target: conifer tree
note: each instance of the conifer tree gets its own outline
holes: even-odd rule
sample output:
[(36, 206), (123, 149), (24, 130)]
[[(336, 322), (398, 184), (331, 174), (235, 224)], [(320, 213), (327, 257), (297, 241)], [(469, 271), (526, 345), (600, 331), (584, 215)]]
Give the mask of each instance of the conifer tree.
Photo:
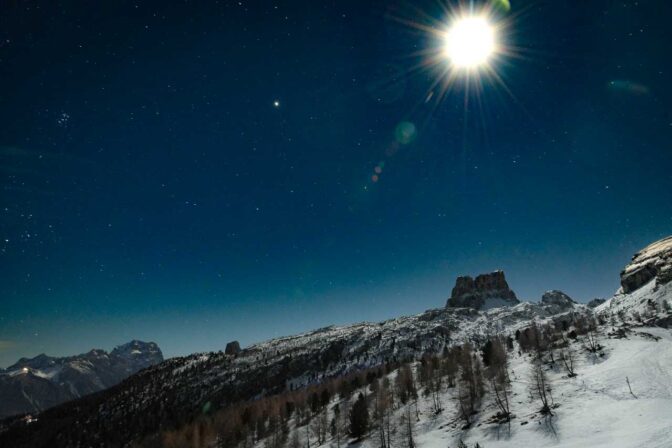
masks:
[(366, 399), (362, 393), (360, 393), (351, 410), (350, 415), (350, 432), (351, 436), (359, 440), (365, 436), (368, 430), (369, 422), (369, 418), (368, 407)]

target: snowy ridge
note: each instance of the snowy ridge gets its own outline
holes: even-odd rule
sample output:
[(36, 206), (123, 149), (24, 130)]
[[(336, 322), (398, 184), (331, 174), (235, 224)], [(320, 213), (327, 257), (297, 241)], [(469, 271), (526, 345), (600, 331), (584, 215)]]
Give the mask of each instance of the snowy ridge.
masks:
[(58, 358), (42, 354), (30, 359), (23, 358), (5, 370), (0, 370), (0, 418), (25, 413), (35, 413), (67, 401), (113, 386), (130, 375), (144, 368), (161, 362), (164, 358), (157, 344), (138, 341), (131, 341), (112, 350), (109, 354), (103, 350), (95, 349), (81, 355)]
[[(444, 347), (468, 341), (479, 344), (494, 334), (510, 334), (536, 323), (571, 321), (575, 317), (593, 313), (585, 305), (573, 304), (559, 313), (557, 303), (549, 304), (523, 302), (515, 306), (482, 311), (462, 308), (436, 309), (416, 315), (380, 322), (328, 327), (298, 335), (278, 338), (250, 346), (236, 356), (216, 352), (171, 359), (141, 372), (92, 402), (78, 402), (76, 413), (67, 422), (76, 432), (112, 422), (127, 427), (132, 441), (142, 434), (132, 432), (130, 422), (167, 408), (189, 415), (200, 412), (205, 405), (223, 407), (231, 400), (256, 397), (319, 383), (329, 377), (380, 364), (391, 359), (415, 359), (423, 353), (439, 353)], [(577, 341), (577, 377), (569, 378), (559, 365), (548, 369), (549, 380), (554, 389), (554, 401), (558, 404), (553, 421), (546, 421), (537, 415), (537, 406), (529, 396), (530, 360), (526, 354), (513, 354), (510, 363), (514, 417), (509, 425), (494, 425), (489, 421), (496, 411), (494, 404), (486, 399), (470, 430), (465, 430), (456, 415), (454, 389), (445, 390), (441, 396), (445, 409), (436, 416), (424, 399), (419, 402), (419, 420), (415, 427), (417, 446), (452, 447), (461, 441), (486, 447), (532, 446), (539, 447), (636, 447), (641, 440), (649, 441), (649, 446), (662, 447), (672, 441), (669, 429), (672, 416), (672, 338), (668, 330), (641, 328), (631, 332), (626, 339), (602, 339), (605, 357), (583, 352)], [(650, 290), (644, 288), (639, 294), (620, 297), (620, 305), (635, 303)], [(52, 423), (48, 411), (30, 426), (37, 428), (42, 422)], [(359, 444), (364, 448), (377, 448), (375, 440), (371, 436)], [(624, 379), (629, 378), (637, 398), (631, 397)], [(52, 446), (75, 446), (57, 440)], [(582, 444), (586, 434), (590, 434), (590, 444)], [(599, 311), (614, 303), (612, 298)], [(617, 436), (622, 444), (613, 445)], [(638, 414), (629, 416), (628, 408)], [(267, 446), (261, 440), (257, 448)], [(334, 444), (332, 439), (323, 446)], [(103, 441), (106, 433), (98, 435)]]
[[(433, 448), (458, 447), (461, 441), (471, 448), (477, 443), (484, 448), (534, 447), (539, 448), (637, 448), (641, 447), (664, 448), (672, 446), (672, 334), (666, 329), (642, 327), (630, 331), (626, 339), (611, 339), (602, 334), (600, 341), (603, 345), (603, 358), (581, 350), (580, 343), (574, 343), (579, 354), (576, 361), (577, 376), (570, 379), (559, 364), (546, 367), (555, 407), (552, 419), (542, 416), (538, 413), (539, 404), (530, 396), (531, 368), (530, 355), (514, 354), (510, 361), (509, 370), (512, 381), (512, 412), (514, 416), (509, 423), (498, 424), (491, 421), (498, 410), (491, 400), (486, 399), (470, 428), (466, 430), (460, 421), (455, 389), (445, 389), (439, 398), (445, 408), (438, 414), (434, 413), (429, 398), (419, 399), (419, 417), (414, 427), (415, 446)], [(362, 448), (378, 448), (380, 444), (373, 431), (371, 435), (355, 445)], [(398, 431), (393, 433), (392, 446), (407, 447), (403, 432)], [(392, 418), (394, 422), (403, 421), (404, 407), (396, 410)], [(318, 445), (313, 438), (310, 446), (334, 447), (334, 439), (328, 439), (324, 445)], [(330, 408), (341, 401), (338, 397), (330, 403)], [(254, 446), (260, 448), (265, 446), (265, 439)], [(327, 420), (334, 418), (331, 410)]]
[(658, 285), (655, 278), (638, 289), (629, 294), (625, 294), (620, 292), (604, 303), (595, 308), (595, 312), (599, 314), (611, 314), (624, 313), (631, 314), (635, 313), (642, 316), (646, 316), (653, 313), (657, 310), (663, 310), (672, 305), (672, 283), (667, 283), (663, 285)]
[[(319, 383), (329, 378), (388, 362), (412, 360), (426, 353), (440, 353), (445, 347), (469, 341), (479, 343), (485, 341), (488, 336), (505, 332), (511, 333), (530, 325), (531, 321), (569, 318), (572, 313), (590, 313), (584, 305), (575, 305), (559, 314), (554, 306), (524, 302), (514, 306), (483, 311), (466, 308), (447, 308), (430, 310), (420, 314), (380, 322), (328, 327), (294, 336), (282, 337), (250, 346), (236, 355), (227, 355), (222, 352), (202, 353), (167, 360), (140, 372), (108, 391), (59, 407), (56, 413), (44, 412), (30, 427), (29, 446), (36, 446), (33, 437), (44, 438), (42, 430), (70, 427), (67, 437), (87, 437), (86, 427), (99, 427), (97, 438), (117, 437), (121, 434), (130, 441), (146, 434), (147, 426), (140, 423), (149, 415), (173, 418), (177, 415), (186, 420), (202, 413), (204, 408), (219, 409), (238, 401), (262, 397)], [(51, 446), (73, 446), (68, 442), (58, 443), (59, 437), (66, 437), (60, 430), (49, 438)]]

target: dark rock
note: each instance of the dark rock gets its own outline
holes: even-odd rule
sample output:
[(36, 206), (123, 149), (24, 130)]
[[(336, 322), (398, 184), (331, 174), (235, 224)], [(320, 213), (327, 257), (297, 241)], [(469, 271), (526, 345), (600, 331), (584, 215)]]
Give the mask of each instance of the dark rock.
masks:
[(491, 273), (478, 275), (475, 279), (469, 276), (461, 276), (457, 278), (456, 283), (452, 291), (451, 296), (447, 303), (446, 307), (465, 307), (479, 309), (491, 304), (497, 306), (515, 305), (519, 302), (515, 294), (509, 287), (506, 281), (503, 271), (495, 271)]
[(600, 305), (604, 303), (607, 300), (599, 298), (595, 298), (588, 302), (587, 306), (590, 308), (595, 308)]
[(634, 255), (631, 261), (621, 273), (621, 284), (622, 292), (627, 294), (636, 290), (655, 279), (658, 286), (672, 281), (672, 236), (670, 236), (651, 244)]
[(668, 329), (672, 329), (672, 316), (664, 316), (666, 317), (661, 317), (656, 319), (655, 324), (656, 326)]
[(561, 291), (557, 290), (552, 290), (544, 293), (541, 299), (541, 304), (547, 306), (545, 307), (551, 308), (554, 314), (573, 308), (576, 302), (567, 295)]
[(236, 355), (240, 353), (241, 349), (240, 345), (238, 341), (232, 341), (228, 343), (227, 344), (225, 350), (225, 354), (230, 355)]

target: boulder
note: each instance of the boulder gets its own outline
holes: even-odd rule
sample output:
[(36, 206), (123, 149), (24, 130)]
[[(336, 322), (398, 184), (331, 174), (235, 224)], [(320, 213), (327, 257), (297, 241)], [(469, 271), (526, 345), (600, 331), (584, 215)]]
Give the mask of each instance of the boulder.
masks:
[(503, 271), (499, 270), (490, 273), (478, 275), (475, 279), (469, 276), (461, 276), (456, 279), (456, 283), (446, 304), (447, 307), (464, 307), (476, 309), (492, 308), (494, 307), (514, 305), (519, 302), (515, 294), (509, 287), (506, 281)]

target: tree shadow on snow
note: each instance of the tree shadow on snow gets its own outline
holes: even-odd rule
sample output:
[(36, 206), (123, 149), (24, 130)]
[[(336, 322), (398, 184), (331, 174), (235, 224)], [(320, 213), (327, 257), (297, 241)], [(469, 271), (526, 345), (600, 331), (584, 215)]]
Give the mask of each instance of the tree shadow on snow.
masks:
[(484, 430), (485, 433), (489, 439), (500, 440), (507, 440), (511, 439), (512, 434), (511, 427), (512, 424), (510, 420), (508, 422), (497, 424), (491, 425)]
[(546, 437), (558, 441), (559, 437), (555, 421), (555, 416), (549, 414), (542, 416), (538, 423), (538, 430)]

